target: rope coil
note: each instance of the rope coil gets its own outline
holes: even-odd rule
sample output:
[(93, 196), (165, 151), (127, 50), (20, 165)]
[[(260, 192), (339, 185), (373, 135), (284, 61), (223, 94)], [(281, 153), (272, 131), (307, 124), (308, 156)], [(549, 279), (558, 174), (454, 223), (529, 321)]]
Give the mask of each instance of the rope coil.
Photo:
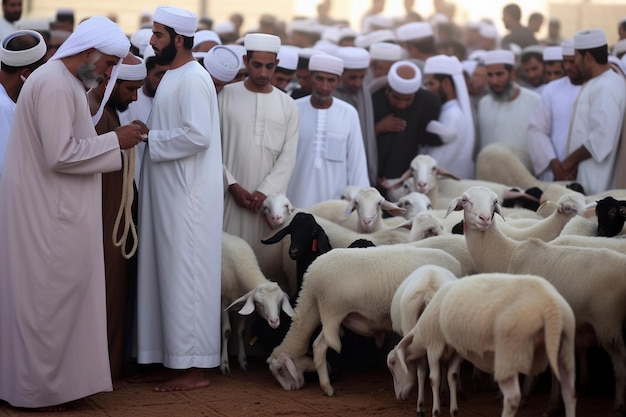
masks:
[[(132, 214), (132, 206), (134, 198), (134, 190), (133, 186), (136, 160), (136, 148), (134, 147), (123, 151), (123, 176), (122, 195), (119, 209), (113, 229), (112, 238), (115, 246), (120, 248), (122, 256), (126, 259), (130, 259), (136, 252), (138, 245), (138, 237)], [(126, 252), (126, 245), (129, 234), (129, 230), (132, 235), (133, 245), (130, 252)], [(124, 229), (122, 235), (118, 241), (117, 237), (120, 226), (122, 215), (124, 215)]]

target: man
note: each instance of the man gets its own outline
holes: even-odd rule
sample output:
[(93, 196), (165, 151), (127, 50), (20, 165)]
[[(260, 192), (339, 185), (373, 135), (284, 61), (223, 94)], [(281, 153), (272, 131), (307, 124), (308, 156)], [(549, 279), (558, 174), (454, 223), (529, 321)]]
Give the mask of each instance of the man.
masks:
[(560, 161), (564, 160), (568, 139), (568, 135), (574, 102), (580, 91), (580, 87), (583, 81), (580, 76), (574, 62), (575, 52), (572, 39), (564, 41), (562, 49), (562, 58), (567, 76), (555, 80), (547, 84), (541, 95), (541, 100), (529, 119), (528, 136), (528, 145), (534, 174), (543, 181), (565, 180), (574, 180), (574, 176), (563, 171)]
[(617, 153), (626, 104), (626, 86), (622, 77), (610, 69), (608, 62), (608, 45), (605, 33), (599, 29), (578, 31), (574, 37), (575, 59), (575, 67), (585, 82), (575, 103), (569, 133), (565, 159), (561, 161), (561, 168), (580, 183), (589, 194), (594, 194), (613, 188), (615, 181), (616, 151)]
[(277, 193), (285, 193), (292, 173), (296, 157), (299, 123), (298, 110), (293, 99), (272, 85), (270, 81), (277, 64), (277, 54), (280, 49), (280, 39), (274, 35), (255, 33), (244, 36), (244, 43), (247, 53), (243, 59), (250, 75), (244, 82), (227, 85), (219, 95), (220, 123), (222, 130), (223, 162), (225, 166), (228, 191), (225, 196), (224, 219), (224, 231), (241, 237), (253, 246), (259, 244), (266, 228), (258, 211), (267, 195)]
[(338, 50), (337, 55), (343, 62), (343, 72), (340, 76), (340, 83), (334, 90), (334, 96), (350, 104), (357, 110), (359, 118), (362, 138), (367, 159), (367, 167), (369, 179), (371, 184), (376, 184), (378, 163), (377, 158), (377, 150), (376, 137), (374, 131), (374, 117), (372, 100), (371, 95), (364, 85), (364, 79), (370, 64), (370, 54), (365, 49), (356, 47), (343, 47)]
[(487, 51), (484, 60), (487, 71), (489, 93), (480, 100), (478, 110), (478, 119), (480, 136), (479, 151), (491, 144), (498, 143), (506, 146), (521, 160), (524, 165), (530, 168), (526, 132), (530, 115), (541, 98), (538, 94), (518, 85), (515, 81), (515, 57), (512, 51), (505, 50)]
[(540, 31), (544, 21), (544, 17), (541, 13), (537, 12), (532, 12), (534, 13), (531, 13), (528, 19), (528, 24), (527, 26), (530, 31), (534, 34), (536, 34)]
[(432, 121), (436, 121), (439, 117), (441, 106), (439, 98), (434, 94), (420, 87), (422, 83), (422, 75), (416, 64), (406, 60), (401, 60), (392, 65), (388, 74), (388, 80), (386, 88), (381, 89), (372, 95), (374, 109), (375, 131), (377, 138), (378, 159), (379, 160), (377, 186), (382, 189), (386, 179), (399, 178), (408, 169), (413, 158), (427, 146), (439, 146), (443, 143), (438, 136), (427, 131), (428, 124)]
[(417, 65), (420, 70), (423, 70), (424, 63), (427, 58), (435, 55), (436, 49), (434, 33), (431, 24), (424, 22), (411, 22), (399, 26), (396, 30), (396, 37), (398, 41), (405, 50), (408, 55), (408, 59)]
[(194, 36), (194, 43), (192, 48), (192, 52), (208, 52), (212, 48), (217, 45), (222, 45), (222, 41), (217, 33), (211, 30), (199, 30)]
[[(134, 199), (133, 178), (124, 183), (124, 165), (121, 170), (102, 174), (102, 188), (103, 238), (105, 270), (108, 346), (112, 381), (119, 380), (123, 375), (127, 342), (126, 338), (127, 310), (129, 293), (130, 267), (129, 257), (123, 254), (131, 255), (131, 249), (136, 242), (136, 238), (122, 239), (126, 215), (132, 214), (124, 212), (119, 221), (120, 229), (114, 230), (123, 199), (124, 187), (130, 187), (125, 191)], [(117, 129), (121, 124), (116, 111), (125, 111), (130, 103), (137, 100), (137, 90), (141, 87), (146, 76), (146, 68), (142, 61), (129, 53), (122, 62), (115, 85), (105, 106), (101, 117), (95, 127), (98, 135)], [(88, 95), (91, 113), (96, 114), (105, 95), (106, 83), (102, 83), (97, 87), (91, 90)], [(121, 249), (114, 241), (123, 243)]]
[(289, 47), (281, 46), (277, 56), (278, 62), (276, 69), (273, 74), (271, 84), (286, 93), (289, 87), (293, 82), (298, 63), (298, 56), (297, 52)]
[(439, 121), (454, 134), (448, 136), (440, 135), (444, 145), (428, 149), (424, 152), (430, 155), (437, 160), (439, 166), (451, 172), (461, 178), (470, 179), (474, 177), (474, 165), (473, 161), (474, 143), (474, 127), (472, 110), (467, 87), (463, 73), (463, 67), (457, 58), (443, 55), (438, 55), (428, 59), (425, 64), (424, 74), (425, 85), (428, 90), (441, 98), (442, 106)]
[(234, 44), (229, 45), (223, 45), (226, 47), (233, 50), (238, 57), (239, 58), (240, 66), (238, 70), (237, 74), (230, 83), (234, 83), (239, 82), (245, 80), (248, 76), (248, 70), (243, 60), (243, 57), (246, 53), (245, 49), (242, 45)]
[(2, 0), (3, 17), (0, 20), (0, 39), (13, 32), (17, 30), (16, 23), (21, 17), (23, 5), (23, 0)]
[(544, 72), (544, 78), (547, 83), (565, 76), (565, 71), (563, 61), (563, 46), (549, 46), (544, 48), (543, 52)]
[(159, 85), (147, 125), (142, 125), (142, 132), (148, 135), (139, 190), (139, 237), (138, 272), (137, 361), (141, 364), (163, 364), (163, 368), (147, 378), (165, 381), (153, 388), (159, 392), (190, 390), (207, 386), (211, 383), (206, 370), (220, 364), (220, 312), (222, 205), (222, 173), (219, 122), (215, 88), (208, 73), (194, 58), (191, 50), (198, 19), (194, 13), (178, 8), (162, 6), (156, 9), (153, 18), (153, 33), (150, 43), (157, 57), (157, 63), (170, 65)]
[(308, 67), (309, 59), (314, 55), (323, 53), (322, 51), (311, 48), (303, 48), (298, 51), (298, 61), (295, 73), (299, 87), (291, 91), (291, 96), (295, 99), (297, 99), (311, 94), (312, 89), (311, 84), (310, 73)]
[(528, 46), (535, 45), (538, 43), (532, 31), (521, 24), (521, 8), (516, 4), (512, 3), (505, 6), (502, 12), (502, 20), (506, 29), (507, 29), (511, 32), (502, 38), (501, 47), (504, 49), (509, 49), (509, 44), (516, 44), (522, 49)]
[(223, 89), (225, 85), (231, 82), (237, 74), (240, 66), (240, 57), (237, 56), (233, 50), (224, 46), (218, 45), (209, 50), (203, 60), (203, 64), (209, 73), (213, 81), (215, 88), (217, 94)]
[(46, 46), (44, 39), (37, 31), (23, 30), (7, 35), (2, 41), (0, 49), (0, 176), (2, 172), (2, 168), (10, 130), (13, 120), (17, 100), (26, 80), (33, 71), (45, 62)]
[(548, 23), (548, 36), (541, 43), (547, 46), (559, 46), (562, 44), (563, 40), (561, 36), (561, 24), (559, 19), (555, 18), (551, 18)]
[(142, 140), (139, 126), (125, 126), (97, 137), (84, 92), (102, 82), (115, 64), (129, 52), (130, 44), (122, 29), (105, 17), (94, 17), (83, 22), (51, 59), (30, 76), (20, 95), (10, 136), (0, 188), (0, 336), (0, 398), (17, 407), (37, 408), (52, 411), (62, 408), (62, 404), (112, 388), (107, 349), (106, 317), (102, 236), (101, 173), (121, 169), (120, 149), (131, 148)]
[(370, 81), (388, 74), (390, 67), (396, 62), (402, 58), (402, 47), (396, 44), (385, 42), (378, 42), (371, 45), (369, 49), (371, 61), (370, 62), (370, 72), (371, 74)]
[(333, 97), (333, 91), (339, 83), (344, 64), (341, 59), (326, 54), (312, 56), (309, 63), (313, 86), (312, 95), (296, 100), (300, 117), (300, 124), (296, 164), (289, 182), (286, 195), (295, 207), (305, 208), (330, 199), (339, 199), (344, 188), (349, 185), (369, 187), (366, 158), (358, 115), (355, 108), (343, 101)]
[(544, 75), (543, 48), (538, 45), (533, 45), (523, 49), (520, 59), (521, 75), (520, 85), (533, 91), (540, 93), (544, 85)]

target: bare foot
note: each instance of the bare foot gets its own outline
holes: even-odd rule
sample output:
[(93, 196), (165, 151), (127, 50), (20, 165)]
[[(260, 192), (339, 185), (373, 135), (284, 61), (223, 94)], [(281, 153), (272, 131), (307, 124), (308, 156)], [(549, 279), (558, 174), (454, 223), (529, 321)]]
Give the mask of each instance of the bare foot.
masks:
[(154, 387), (153, 391), (159, 392), (186, 391), (209, 386), (211, 382), (206, 371), (198, 368), (192, 368), (187, 370), (178, 371), (176, 377)]
[(160, 382), (167, 381), (178, 376), (177, 371), (163, 366), (159, 365), (157, 366), (152, 366), (131, 376), (128, 380), (129, 383), (156, 383)]

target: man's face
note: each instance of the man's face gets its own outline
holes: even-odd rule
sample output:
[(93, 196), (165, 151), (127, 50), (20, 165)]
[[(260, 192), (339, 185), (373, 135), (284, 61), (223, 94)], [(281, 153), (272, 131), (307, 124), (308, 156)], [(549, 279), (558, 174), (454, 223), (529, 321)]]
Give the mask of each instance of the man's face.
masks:
[(566, 75), (565, 74), (563, 63), (560, 61), (555, 61), (551, 62), (544, 62), (544, 74), (546, 82), (549, 82), (562, 77)]
[(282, 72), (275, 71), (272, 77), (272, 79), (271, 84), (283, 91), (285, 91), (289, 83), (293, 77), (292, 73), (291, 75), (281, 71)]
[(248, 71), (248, 78), (255, 86), (262, 87), (269, 85), (277, 64), (276, 54), (262, 51), (254, 51), (250, 57), (244, 55), (244, 62)]
[(311, 91), (311, 75), (308, 69), (300, 68), (299, 67), (296, 71), (296, 78), (301, 88), (305, 91)]
[(471, 92), (474, 94), (479, 94), (484, 92), (487, 81), (487, 68), (483, 65), (478, 65), (475, 69), (472, 75), (470, 84), (471, 86)]
[(404, 110), (410, 106), (413, 102), (416, 94), (401, 94), (388, 88), (386, 92), (386, 95), (390, 105), (395, 112), (400, 112)]
[(565, 56), (564, 54), (563, 59), (563, 65), (565, 70), (565, 74), (569, 77), (571, 83), (575, 85), (581, 85), (584, 81), (580, 75), (575, 62), (575, 55), (571, 55)]
[(311, 73), (312, 87), (312, 94), (317, 100), (322, 101), (327, 101), (332, 99), (332, 95), (339, 82), (339, 76), (326, 72), (316, 71)]
[(150, 97), (154, 97), (158, 86), (166, 71), (168, 70), (169, 66), (165, 65), (156, 64), (148, 73), (146, 78), (144, 81), (143, 90), (146, 96)]
[(622, 27), (625, 26), (620, 24), (618, 27), (618, 34), (619, 40), (626, 39), (626, 29)]
[(508, 85), (512, 83), (511, 74), (504, 64), (493, 64), (487, 66), (487, 81), (489, 88), (492, 92), (497, 94), (502, 92), (506, 89)]
[(387, 75), (391, 66), (393, 65), (394, 61), (376, 60), (372, 60), (370, 67), (374, 78)]
[(514, 25), (514, 19), (507, 13), (503, 13), (502, 17), (502, 21), (506, 29), (511, 29)]
[(77, 73), (78, 78), (81, 80), (86, 88), (95, 88), (106, 79), (110, 76), (112, 67), (120, 60), (117, 56), (103, 54), (99, 52), (95, 51), (91, 54), (91, 59), (87, 62), (82, 63), (78, 68)]
[(155, 22), (153, 25), (153, 33), (150, 39), (150, 43), (156, 55), (158, 64), (163, 65), (170, 65), (176, 56), (175, 39), (171, 37), (168, 31), (166, 30), (164, 25)]
[(21, 18), (22, 10), (22, 6), (23, 0), (7, 0), (5, 5), (3, 3), (3, 14), (6, 20), (12, 23), (17, 21)]
[(583, 83), (593, 77), (592, 76), (591, 69), (588, 63), (588, 60), (591, 59), (589, 54), (585, 53), (584, 55), (577, 49), (574, 56), (574, 63), (579, 76)]
[(430, 74), (426, 74), (424, 77), (424, 85), (427, 90), (435, 94), (440, 97), (442, 103), (448, 102), (447, 95), (443, 89), (442, 82), (437, 79), (434, 75)]
[(536, 57), (531, 57), (529, 60), (522, 64), (522, 70), (525, 78), (531, 86), (536, 87), (540, 86), (543, 82), (543, 71), (544, 73), (543, 63), (539, 61)]
[(137, 90), (142, 87), (144, 81), (125, 81), (118, 81), (110, 96), (109, 102), (114, 106), (116, 110), (122, 112), (128, 109), (129, 104), (137, 100)]
[(344, 70), (341, 78), (341, 82), (347, 91), (352, 94), (356, 94), (363, 86), (363, 81), (367, 71), (366, 69), (358, 70), (352, 69)]

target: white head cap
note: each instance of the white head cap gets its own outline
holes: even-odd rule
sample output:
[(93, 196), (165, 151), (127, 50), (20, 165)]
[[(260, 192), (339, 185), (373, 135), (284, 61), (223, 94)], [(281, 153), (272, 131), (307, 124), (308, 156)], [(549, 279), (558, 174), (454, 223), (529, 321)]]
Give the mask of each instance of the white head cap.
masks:
[(608, 44), (606, 36), (603, 30), (599, 29), (589, 29), (576, 32), (574, 36), (574, 48), (577, 50), (591, 49), (601, 47)]
[(343, 72), (343, 61), (339, 58), (326, 54), (318, 54), (310, 57), (308, 69), (312, 72), (317, 71), (329, 73), (341, 76)]
[(229, 44), (227, 45), (222, 45), (225, 47), (232, 50), (239, 59), (239, 65), (240, 65), (238, 70), (242, 70), (246, 68), (244, 63), (243, 60), (243, 56), (246, 55), (246, 49), (241, 45), (233, 44)]
[(143, 28), (138, 30), (131, 35), (130, 40), (131, 44), (138, 50), (139, 54), (143, 56), (147, 47), (148, 47), (152, 33), (152, 29), (148, 28)]
[(369, 16), (363, 20), (362, 33), (368, 33), (376, 30), (383, 29), (389, 29), (393, 28), (394, 24), (394, 20), (390, 17), (379, 14), (375, 15)]
[[(46, 44), (41, 34), (33, 30), (18, 30), (7, 35), (3, 38), (0, 47), (0, 62), (6, 65), (14, 67), (25, 67), (38, 61), (46, 55), (47, 49)], [(7, 49), (7, 44), (13, 39), (20, 36), (30, 36), (38, 41), (36, 45), (28, 49), (16, 51)]]
[(562, 61), (563, 59), (563, 48), (560, 46), (547, 46), (543, 51), (543, 60), (546, 61)]
[(431, 25), (425, 22), (411, 22), (400, 26), (396, 30), (396, 37), (400, 42), (409, 41), (415, 41), (430, 37), (434, 37), (434, 33)]
[(205, 42), (215, 42), (218, 46), (222, 44), (221, 40), (219, 36), (215, 31), (209, 30), (201, 30), (195, 33), (194, 37), (193, 48)]
[(372, 44), (382, 42), (394, 42), (396, 39), (393, 31), (386, 29), (381, 29), (357, 36), (355, 39), (355, 46), (365, 48), (369, 48)]
[(327, 40), (321, 39), (316, 42), (313, 48), (327, 54), (334, 55), (336, 55), (340, 47), (336, 44), (332, 42)]
[(473, 60), (479, 62), (483, 62), (485, 56), (487, 52), (488, 51), (480, 49), (474, 51), (469, 54), (468, 58), (469, 60)]
[(225, 21), (227, 22), (220, 22), (215, 24), (213, 28), (213, 29), (217, 34), (222, 35), (234, 33), (236, 32), (236, 29), (233, 23), (229, 21)]
[[(422, 83), (422, 75), (417, 65), (409, 61), (403, 60), (394, 63), (390, 68), (387, 76), (389, 87), (396, 92), (402, 94), (413, 94), (418, 91)], [(398, 74), (398, 69), (408, 67), (407, 74), (410, 78), (404, 78)]]
[(216, 45), (207, 52), (204, 58), (203, 63), (211, 76), (220, 81), (226, 83), (232, 81), (237, 74), (240, 68), (242, 58), (238, 56), (232, 49), (221, 45)]
[(368, 68), (370, 63), (370, 53), (363, 48), (355, 47), (341, 47), (337, 52), (338, 57), (343, 60), (344, 68), (347, 69), (357, 69), (359, 70)]
[(478, 65), (478, 61), (474, 60), (465, 60), (463, 61), (462, 62), (463, 70), (471, 77), (472, 77), (475, 70)]
[(172, 28), (177, 34), (189, 37), (193, 37), (197, 28), (198, 19), (197, 15), (190, 11), (170, 6), (161, 6), (157, 7), (153, 16), (153, 22), (159, 23), (165, 26)]
[(493, 50), (491, 51), (487, 51), (484, 57), (484, 64), (487, 65), (502, 64), (515, 66), (515, 56), (513, 52), (509, 50)]
[(575, 52), (573, 38), (568, 38), (570, 39), (565, 39), (562, 43), (562, 52), (563, 56), (574, 56)]
[(144, 60), (140, 57), (135, 57), (141, 62), (134, 64), (127, 64), (121, 63), (118, 75), (118, 80), (133, 81), (141, 81), (145, 79), (147, 75), (147, 70), (145, 66)]
[(371, 59), (373, 60), (394, 61), (399, 61), (402, 57), (402, 47), (396, 44), (389, 43), (383, 42), (372, 44), (369, 49)]
[(278, 68), (282, 68), (286, 70), (294, 71), (297, 69), (298, 59), (298, 55), (295, 49), (282, 45), (278, 53), (277, 58), (279, 62), (277, 66)]
[(479, 31), (479, 35), (484, 38), (491, 39), (497, 39), (498, 37), (498, 32), (497, 28), (493, 25), (486, 23), (482, 23), (480, 26)]
[(274, 35), (262, 33), (253, 33), (245, 35), (244, 40), (244, 46), (247, 51), (253, 51), (268, 52), (277, 54), (279, 51), (281, 46), (281, 42), (279, 37)]

